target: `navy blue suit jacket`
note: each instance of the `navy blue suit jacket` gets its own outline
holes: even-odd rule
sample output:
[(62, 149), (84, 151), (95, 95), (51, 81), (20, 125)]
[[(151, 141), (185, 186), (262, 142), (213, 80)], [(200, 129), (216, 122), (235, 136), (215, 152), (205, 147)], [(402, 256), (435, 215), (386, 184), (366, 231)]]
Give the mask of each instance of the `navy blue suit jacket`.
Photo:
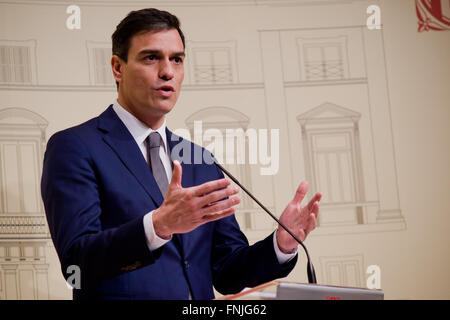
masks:
[[(272, 235), (250, 246), (233, 216), (205, 224), (188, 233), (174, 236), (172, 240), (157, 250), (149, 251), (143, 225), (143, 216), (163, 203), (163, 197), (143, 156), (131, 134), (111, 107), (99, 116), (80, 125), (54, 134), (49, 140), (45, 154), (41, 186), (42, 196), (51, 235), (60, 260), (63, 274), (67, 278), (72, 273), (67, 273), (68, 266), (77, 264), (81, 269), (81, 289), (74, 289), (74, 299), (88, 298), (119, 299), (187, 299), (190, 291), (193, 299), (214, 299), (213, 284), (218, 292), (228, 294), (278, 278), (287, 276), (294, 266), (297, 258), (283, 265), (279, 265), (273, 246)], [(182, 163), (182, 187), (189, 187), (224, 177), (215, 165)], [(167, 129), (167, 140), (171, 151), (182, 139), (173, 142), (172, 133)], [(193, 143), (183, 140), (192, 147)]]

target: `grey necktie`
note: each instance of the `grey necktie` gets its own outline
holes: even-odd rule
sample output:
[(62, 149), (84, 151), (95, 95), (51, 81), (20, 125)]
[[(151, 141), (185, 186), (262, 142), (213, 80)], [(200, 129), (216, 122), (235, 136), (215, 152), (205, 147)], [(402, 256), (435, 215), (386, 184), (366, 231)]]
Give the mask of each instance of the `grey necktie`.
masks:
[(162, 139), (159, 133), (155, 131), (150, 134), (147, 138), (147, 145), (148, 157), (153, 175), (164, 198), (168, 189), (168, 180), (165, 169), (162, 162), (159, 154), (160, 150), (160, 147), (163, 143)]
[[(162, 163), (159, 153), (160, 147), (163, 143), (163, 140), (158, 132), (152, 132), (146, 139), (147, 143), (148, 157), (153, 175), (164, 198), (166, 194), (168, 189), (168, 180), (165, 169)], [(183, 246), (181, 245), (182, 240), (180, 235), (174, 234), (174, 239), (178, 240), (179, 246)], [(190, 290), (189, 293), (188, 299), (192, 301), (192, 296)], [(171, 151), (167, 150), (168, 154)]]

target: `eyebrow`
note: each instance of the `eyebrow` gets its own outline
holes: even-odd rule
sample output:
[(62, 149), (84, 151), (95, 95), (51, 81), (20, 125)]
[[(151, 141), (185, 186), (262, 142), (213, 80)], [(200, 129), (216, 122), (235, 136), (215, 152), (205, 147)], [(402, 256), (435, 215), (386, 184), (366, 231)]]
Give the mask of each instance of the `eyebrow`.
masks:
[[(145, 49), (141, 51), (137, 54), (140, 56), (144, 55), (151, 54), (157, 55), (162, 53), (162, 51), (160, 50)], [(175, 52), (171, 54), (171, 56), (180, 57), (185, 57), (185, 52), (183, 51), (179, 51), (181, 52)]]

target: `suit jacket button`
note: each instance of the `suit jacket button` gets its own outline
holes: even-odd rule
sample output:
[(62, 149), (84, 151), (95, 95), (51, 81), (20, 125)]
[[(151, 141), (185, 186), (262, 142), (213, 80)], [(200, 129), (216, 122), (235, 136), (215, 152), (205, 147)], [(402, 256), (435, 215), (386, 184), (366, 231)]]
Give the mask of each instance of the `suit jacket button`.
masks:
[(188, 261), (186, 259), (184, 262), (186, 268), (189, 268), (190, 266)]

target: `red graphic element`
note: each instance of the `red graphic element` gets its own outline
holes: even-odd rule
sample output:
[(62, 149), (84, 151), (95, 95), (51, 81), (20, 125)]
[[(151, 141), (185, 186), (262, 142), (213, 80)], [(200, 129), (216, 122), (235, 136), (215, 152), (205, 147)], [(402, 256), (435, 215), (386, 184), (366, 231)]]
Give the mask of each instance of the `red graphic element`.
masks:
[(450, 30), (450, 0), (416, 0), (416, 11), (418, 19), (418, 32), (433, 30)]
[(326, 298), (324, 299), (329, 300), (341, 300), (341, 298), (336, 296), (326, 296)]

